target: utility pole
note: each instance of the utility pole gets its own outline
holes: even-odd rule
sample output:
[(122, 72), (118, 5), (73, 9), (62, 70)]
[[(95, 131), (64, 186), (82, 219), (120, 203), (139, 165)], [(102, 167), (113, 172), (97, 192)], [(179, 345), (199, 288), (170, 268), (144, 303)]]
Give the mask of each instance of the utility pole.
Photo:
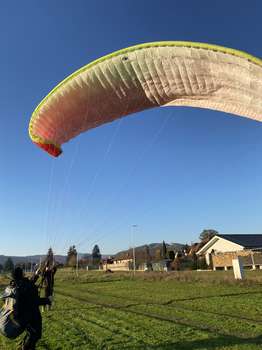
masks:
[(79, 276), (78, 272), (79, 268), (78, 257), (78, 253), (77, 251), (76, 258), (76, 276), (78, 277)]
[(135, 277), (136, 263), (135, 248), (135, 243), (134, 234), (135, 228), (139, 225), (134, 224), (131, 226), (132, 232), (133, 248), (133, 274)]

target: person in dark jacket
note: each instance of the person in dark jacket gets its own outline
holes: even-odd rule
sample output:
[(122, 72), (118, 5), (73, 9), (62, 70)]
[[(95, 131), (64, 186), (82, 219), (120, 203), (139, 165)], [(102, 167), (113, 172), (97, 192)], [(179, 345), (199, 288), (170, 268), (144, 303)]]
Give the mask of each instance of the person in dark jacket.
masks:
[(50, 304), (50, 300), (46, 298), (39, 298), (38, 288), (35, 284), (39, 276), (39, 270), (34, 274), (31, 279), (24, 277), (23, 271), (20, 267), (16, 267), (12, 275), (13, 279), (10, 283), (10, 285), (16, 287), (16, 302), (14, 311), (14, 315), (16, 319), (26, 330), (26, 334), (19, 349), (24, 350), (35, 350), (36, 344), (42, 335), (42, 319), (41, 314), (39, 310), (39, 305), (45, 305)]
[[(47, 264), (43, 273), (43, 281), (45, 296), (45, 298), (47, 298), (52, 301), (54, 289), (54, 277), (57, 269), (56, 266), (50, 266), (50, 264)], [(50, 305), (47, 305), (46, 308), (49, 309), (50, 309)]]

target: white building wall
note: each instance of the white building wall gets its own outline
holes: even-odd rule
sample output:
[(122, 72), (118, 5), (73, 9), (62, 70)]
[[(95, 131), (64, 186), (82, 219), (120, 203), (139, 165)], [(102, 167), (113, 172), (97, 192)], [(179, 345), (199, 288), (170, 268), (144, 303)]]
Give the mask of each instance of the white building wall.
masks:
[(232, 252), (242, 250), (244, 249), (244, 247), (235, 243), (229, 241), (223, 238), (219, 237), (217, 241), (206, 250), (205, 253), (211, 253), (212, 251), (217, 252)]
[(233, 252), (242, 250), (245, 248), (242, 246), (237, 244), (220, 237), (216, 237), (218, 238), (217, 241), (205, 250), (205, 257), (207, 265), (210, 265), (210, 255), (213, 251), (215, 253), (222, 252)]

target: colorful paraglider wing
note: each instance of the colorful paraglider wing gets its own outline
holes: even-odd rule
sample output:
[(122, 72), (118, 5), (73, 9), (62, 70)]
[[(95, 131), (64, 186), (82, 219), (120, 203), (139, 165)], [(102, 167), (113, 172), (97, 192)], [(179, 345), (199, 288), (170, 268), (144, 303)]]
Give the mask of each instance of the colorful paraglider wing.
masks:
[(242, 116), (261, 121), (262, 115), (262, 61), (244, 52), (208, 44), (185, 42), (155, 42), (136, 46), (121, 50), (101, 58), (78, 70), (63, 81), (48, 94), (34, 111), (29, 126), (29, 133), (32, 141), (52, 155), (57, 157), (61, 152), (61, 145), (82, 132), (132, 113), (159, 106), (191, 106), (214, 109)]

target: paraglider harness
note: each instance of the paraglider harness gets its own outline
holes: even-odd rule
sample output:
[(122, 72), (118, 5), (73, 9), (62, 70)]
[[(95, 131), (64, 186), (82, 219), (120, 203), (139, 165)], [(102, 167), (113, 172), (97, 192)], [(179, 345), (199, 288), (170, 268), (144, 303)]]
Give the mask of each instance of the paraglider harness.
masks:
[(11, 339), (15, 339), (17, 337), (24, 331), (24, 327), (21, 324), (17, 319), (16, 315), (17, 293), (17, 287), (15, 286), (11, 286), (11, 285), (7, 287), (6, 288), (1, 298), (5, 300), (4, 306), (2, 308), (0, 312), (0, 333), (6, 337)]
[[(46, 264), (44, 268), (45, 269), (41, 269), (41, 273), (34, 276), (36, 279), (34, 282), (34, 277), (31, 281), (24, 277), (24, 282), (22, 286), (18, 284), (13, 280), (11, 281), (9, 286), (7, 286), (4, 292), (1, 297), (5, 302), (4, 305), (0, 311), (0, 333), (6, 337), (10, 339), (14, 339), (24, 332), (26, 324), (23, 319), (23, 315), (19, 315), (19, 309), (21, 301), (19, 299), (19, 294), (22, 288), (24, 293), (31, 292), (32, 296), (36, 291), (35, 296), (38, 297), (38, 302), (37, 307), (41, 305), (47, 305), (47, 299), (40, 297), (41, 293), (45, 280), (45, 273)], [(40, 283), (37, 285), (35, 282), (41, 275)]]

